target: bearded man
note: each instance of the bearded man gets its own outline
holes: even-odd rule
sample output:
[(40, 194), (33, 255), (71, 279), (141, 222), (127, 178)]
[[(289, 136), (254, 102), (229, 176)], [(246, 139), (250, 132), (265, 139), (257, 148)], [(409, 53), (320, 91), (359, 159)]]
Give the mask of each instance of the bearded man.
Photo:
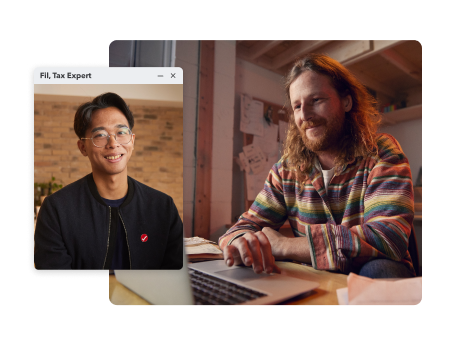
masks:
[[(381, 118), (374, 106), (375, 100), (355, 77), (338, 62), (324, 55), (310, 54), (297, 62), (287, 76), (285, 87), (290, 116), (284, 154), (281, 160), (272, 167), (264, 186), (249, 210), (242, 215), (237, 223), (221, 237), (219, 243), (224, 252), (224, 259), (228, 266), (242, 264), (252, 267), (256, 273), (267, 272), (281, 272), (274, 259), (290, 259), (310, 264), (316, 269), (345, 273), (354, 272), (360, 275), (373, 278), (396, 277), (414, 277), (415, 273), (408, 247), (414, 214), (412, 181), (409, 163), (398, 142), (390, 135), (376, 133)], [(290, 223), (295, 237), (289, 239), (277, 231), (287, 219)]]

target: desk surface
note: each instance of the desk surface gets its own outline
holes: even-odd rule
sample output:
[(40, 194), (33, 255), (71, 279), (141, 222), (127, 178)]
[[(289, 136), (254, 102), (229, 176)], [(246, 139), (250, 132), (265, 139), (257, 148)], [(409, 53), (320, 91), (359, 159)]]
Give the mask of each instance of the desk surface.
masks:
[[(318, 288), (306, 294), (295, 298), (286, 302), (286, 304), (300, 304), (323, 305), (338, 305), (336, 289), (347, 287), (347, 275), (340, 274), (316, 270), (311, 267), (289, 262), (276, 262), (282, 271), (282, 274), (289, 276), (317, 282), (321, 285)], [(109, 298), (113, 304), (122, 305), (148, 305), (149, 303), (125, 287), (117, 281), (114, 275), (109, 275)]]

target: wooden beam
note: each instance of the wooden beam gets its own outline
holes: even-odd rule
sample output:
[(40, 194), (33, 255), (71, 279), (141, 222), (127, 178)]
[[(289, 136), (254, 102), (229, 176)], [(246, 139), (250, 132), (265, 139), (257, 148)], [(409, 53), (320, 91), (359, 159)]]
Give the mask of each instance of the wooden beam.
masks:
[(249, 48), (245, 47), (246, 46), (240, 45), (237, 41), (236, 48), (236, 57), (237, 57), (244, 60), (248, 61), (249, 59)]
[(349, 41), (352, 43), (357, 43), (359, 42), (368, 43), (369, 47), (367, 49), (365, 43), (363, 51), (359, 50), (358, 54), (353, 56), (346, 55), (343, 57), (341, 53), (339, 58), (333, 57), (337, 55), (328, 55), (335, 58), (346, 67), (366, 86), (385, 95), (388, 99), (392, 99), (395, 97), (396, 93), (385, 85), (377, 81), (373, 78), (361, 72), (356, 71), (350, 68), (349, 66), (383, 52), (392, 48), (404, 42), (399, 40), (374, 40), (370, 41)]
[(284, 41), (278, 40), (274, 40), (272, 41), (259, 41), (251, 47), (249, 48), (248, 52), (248, 56), (251, 60), (255, 59), (264, 54), (271, 49), (283, 42)]
[(372, 46), (372, 50), (357, 57), (341, 62), (346, 67), (366, 59), (371, 57), (385, 50), (389, 49), (402, 43), (406, 41), (398, 40), (372, 40), (371, 43)]
[(211, 186), (212, 165), (213, 119), (214, 74), (214, 57), (215, 41), (201, 41), (200, 46), (199, 90), (198, 109), (196, 163), (195, 203), (194, 206), (194, 235), (208, 239), (210, 235)]
[(323, 48), (318, 50), (318, 52), (326, 54), (330, 57), (336, 60), (341, 63), (344, 63), (351, 59), (356, 58), (371, 51), (373, 47), (369, 40), (357, 40), (353, 41), (334, 41), (327, 45)]
[(315, 40), (313, 41), (303, 41), (295, 45), (283, 52), (276, 56), (272, 60), (272, 66), (271, 64), (272, 69), (276, 69), (280, 68), (285, 65), (296, 60), (300, 56), (304, 54), (312, 52), (326, 44), (331, 41), (327, 41)]
[(249, 52), (249, 48), (245, 48), (247, 47), (241, 45), (237, 45), (236, 48), (236, 57), (237, 57), (243, 60), (250, 62), (266, 69), (271, 70), (271, 61), (270, 57), (263, 55), (260, 56), (255, 59), (251, 59)]
[(410, 76), (422, 82), (422, 70), (409, 61), (392, 49), (388, 49), (381, 52), (380, 55), (389, 62)]

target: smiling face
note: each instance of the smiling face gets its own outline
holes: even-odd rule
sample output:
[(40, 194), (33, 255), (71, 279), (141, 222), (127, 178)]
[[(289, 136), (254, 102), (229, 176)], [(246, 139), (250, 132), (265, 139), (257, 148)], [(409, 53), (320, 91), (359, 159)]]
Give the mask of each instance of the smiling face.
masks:
[(300, 131), (303, 143), (310, 150), (314, 152), (331, 150), (336, 148), (337, 143), (342, 135), (345, 113), (351, 109), (352, 105), (352, 100), (350, 94), (341, 99), (328, 77), (317, 73), (313, 71), (307, 70), (302, 73), (290, 86), (289, 91), (291, 104), (293, 109), (295, 122)]
[(127, 164), (131, 156), (134, 146), (134, 133), (131, 141), (127, 144), (120, 145), (113, 136), (119, 128), (125, 127), (129, 127), (127, 120), (123, 113), (115, 107), (110, 107), (95, 111), (92, 115), (91, 124), (86, 132), (85, 138), (90, 138), (95, 137), (101, 132), (105, 132), (111, 135), (107, 144), (102, 147), (96, 147), (90, 139), (78, 140), (78, 146), (82, 154), (88, 157), (90, 161), (94, 175), (102, 176), (122, 174), (127, 175)]

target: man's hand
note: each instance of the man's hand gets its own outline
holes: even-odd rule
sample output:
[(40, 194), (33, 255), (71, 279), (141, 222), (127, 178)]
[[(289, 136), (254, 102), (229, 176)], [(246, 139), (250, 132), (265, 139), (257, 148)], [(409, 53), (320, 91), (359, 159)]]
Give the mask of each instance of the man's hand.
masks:
[(295, 237), (291, 238), (283, 236), (282, 234), (268, 227), (264, 227), (262, 231), (267, 237), (270, 243), (273, 256), (277, 259), (289, 259), (306, 263), (311, 263), (310, 250), (307, 237)]
[(277, 231), (273, 229), (268, 227), (263, 227), (262, 231), (266, 236), (271, 246), (271, 251), (273, 256), (277, 259), (284, 259), (288, 258), (287, 253), (288, 249), (288, 245), (292, 244), (288, 237), (286, 237)]
[(235, 239), (232, 243), (224, 248), (224, 258), (225, 262), (228, 266), (244, 264), (246, 266), (252, 266), (255, 273), (260, 273), (265, 270), (268, 273), (281, 273), (281, 271), (275, 263), (275, 259), (272, 253), (272, 249), (269, 240), (262, 230), (254, 233), (248, 233), (239, 238)]

